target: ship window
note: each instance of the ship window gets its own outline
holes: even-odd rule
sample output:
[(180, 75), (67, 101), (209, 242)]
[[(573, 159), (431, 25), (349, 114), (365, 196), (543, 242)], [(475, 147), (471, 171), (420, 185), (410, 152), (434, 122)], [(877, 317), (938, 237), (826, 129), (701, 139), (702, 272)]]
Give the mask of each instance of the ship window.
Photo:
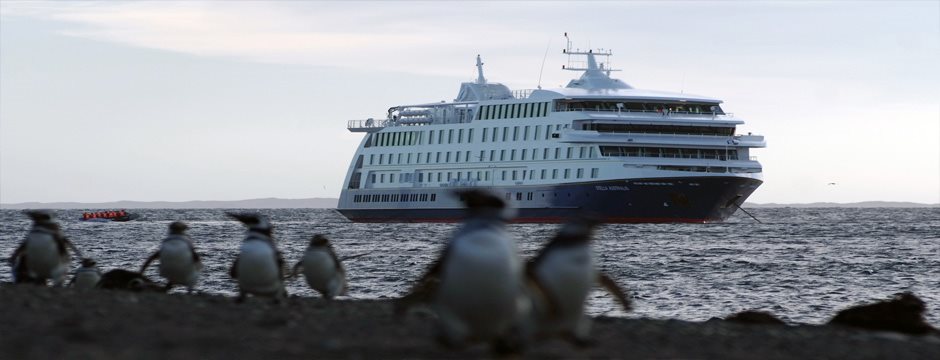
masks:
[(540, 127), (538, 126), (534, 126), (534, 131), (533, 140), (537, 140), (539, 139), (540, 131)]
[(560, 148), (555, 148), (554, 158), (552, 159), (560, 159)]
[(512, 180), (517, 180), (517, 172), (518, 171), (514, 170), (512, 172)]
[(496, 142), (498, 137), (498, 129), (500, 128), (495, 127), (493, 128), (492, 129), (492, 135), (491, 140), (492, 142)]
[(424, 173), (418, 173), (418, 181), (416, 182), (424, 182)]
[(531, 103), (527, 103), (525, 104), (524, 105), (524, 117), (531, 117)]
[(445, 156), (446, 156), (445, 161), (445, 163), (449, 163), (451, 160), (451, 153), (452, 152), (448, 151)]
[(380, 177), (380, 183), (384, 183), (385, 181), (385, 174), (381, 174)]
[(457, 172), (456, 175), (456, 180), (459, 181), (461, 180), (461, 177), (462, 173), (461, 172)]
[(461, 162), (461, 152), (457, 151), (455, 155), (455, 162)]
[(549, 158), (549, 148), (544, 148), (543, 151), (543, 157), (542, 155), (543, 160), (548, 160)]
[(510, 153), (510, 160), (513, 161), (515, 160), (516, 154), (516, 150), (514, 149), (512, 149)]
[(585, 147), (579, 147), (579, 158), (584, 158), (585, 156)]
[(432, 201), (436, 201), (436, 194), (431, 194), (430, 196), (430, 200)]
[(500, 150), (500, 161), (505, 161), (505, 150)]
[(481, 150), (480, 153), (479, 157), (479, 161), (481, 162), (485, 161), (485, 150)]
[(483, 131), (481, 141), (482, 142), (486, 142), (487, 140), (487, 136), (488, 128), (484, 128), (482, 129)]
[(508, 127), (503, 127), (502, 130), (502, 141), (505, 142), (507, 141), (508, 133)]
[(523, 129), (523, 140), (525, 141), (529, 140), (529, 126), (525, 126)]
[(568, 179), (570, 176), (570, 169), (564, 169), (564, 179)]
[(507, 172), (504, 170), (502, 171), (501, 172), (501, 180), (506, 180), (506, 176)]
[(407, 156), (406, 162), (407, 164), (411, 164), (412, 160), (412, 153), (408, 153)]
[(402, 162), (402, 154), (400, 153), (397, 154), (397, 158), (396, 162), (397, 164), (401, 164)]
[(558, 169), (552, 169), (552, 179), (557, 179), (558, 173)]
[(441, 152), (436, 152), (436, 158), (435, 162), (438, 163), (442, 162), (441, 161)]
[(447, 174), (446, 177), (446, 181), (451, 181), (452, 177), (453, 174), (450, 172), (445, 173)]
[(598, 177), (599, 169), (597, 168), (592, 168), (591, 171), (591, 178), (596, 178)]
[(439, 171), (436, 175), (437, 179), (437, 182), (441, 182), (442, 180), (442, 173), (440, 172)]
[(449, 129), (448, 131), (447, 142), (449, 144), (453, 143), (453, 129)]
[(475, 129), (469, 129), (468, 132), (467, 142), (470, 143), (474, 142), (473, 141), (473, 130)]
[(376, 181), (376, 174), (370, 174), (370, 181), (371, 183), (375, 183)]
[(513, 141), (517, 141), (518, 140), (519, 126), (514, 126), (513, 129), (513, 135), (512, 139)]
[(431, 163), (431, 152), (428, 152), (426, 155), (425, 160), (427, 163)]
[(521, 160), (525, 161), (527, 158), (527, 149), (523, 149), (521, 155)]
[(579, 178), (583, 178), (584, 170), (583, 168), (578, 168), (576, 172), (576, 178), (581, 179)]
[(522, 199), (522, 194), (521, 192), (517, 192), (516, 195), (516, 199), (517, 201), (521, 201)]
[(595, 158), (595, 148), (596, 147), (593, 146), (589, 147), (589, 152), (588, 157), (591, 158)]
[(532, 192), (528, 192), (527, 195), (527, 200), (533, 200), (533, 194)]
[(546, 125), (545, 138), (546, 140), (550, 139), (551, 131), (551, 125)]
[(458, 129), (458, 132), (457, 143), (462, 143), (463, 141), (463, 129)]
[(490, 160), (488, 161), (495, 161), (495, 150), (490, 150), (489, 157)]
[(384, 154), (380, 154), (379, 160), (378, 164), (381, 165), (384, 163), (384, 159), (385, 155)]
[(373, 165), (374, 163), (374, 154), (370, 154), (369, 161), (369, 165)]
[(571, 159), (572, 157), (572, 152), (573, 148), (572, 147), (568, 147), (566, 150), (566, 159)]
[(545, 179), (546, 175), (546, 169), (542, 169), (540, 172), (540, 179)]
[(489, 181), (489, 171), (485, 172), (484, 173), (484, 179), (485, 181)]

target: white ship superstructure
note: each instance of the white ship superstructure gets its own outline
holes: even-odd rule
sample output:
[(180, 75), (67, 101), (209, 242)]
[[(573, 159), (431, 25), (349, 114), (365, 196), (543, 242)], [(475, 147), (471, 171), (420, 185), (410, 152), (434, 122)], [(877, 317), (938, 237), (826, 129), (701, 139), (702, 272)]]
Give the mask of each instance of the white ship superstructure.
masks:
[[(584, 71), (580, 78), (559, 89), (511, 90), (502, 84), (487, 81), (483, 74), (483, 63), (477, 55), (478, 79), (463, 84), (454, 102), (424, 103), (391, 107), (384, 118), (348, 121), (349, 131), (366, 133), (349, 167), (337, 210), (353, 221), (392, 222), (425, 221), (458, 221), (463, 209), (452, 193), (459, 188), (486, 187), (504, 195), (518, 210), (518, 222), (560, 222), (577, 215), (589, 215), (611, 222), (697, 222), (720, 221), (731, 215), (761, 183), (761, 165), (749, 150), (766, 146), (762, 135), (736, 135), (736, 127), (744, 122), (721, 109), (722, 100), (694, 95), (635, 89), (610, 75), (609, 62), (597, 62), (599, 57), (609, 60), (611, 51), (573, 51), (570, 46), (563, 52), (570, 57), (566, 70)], [(586, 58), (583, 66), (571, 63), (572, 56)]]

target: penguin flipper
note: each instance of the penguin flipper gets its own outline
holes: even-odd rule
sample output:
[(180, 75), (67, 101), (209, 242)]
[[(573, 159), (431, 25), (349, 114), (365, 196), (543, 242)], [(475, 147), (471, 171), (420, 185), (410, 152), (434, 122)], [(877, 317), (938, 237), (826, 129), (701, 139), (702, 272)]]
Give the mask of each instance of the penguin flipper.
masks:
[(530, 284), (529, 288), (535, 291), (539, 297), (545, 301), (546, 308), (546, 312), (549, 318), (559, 318), (562, 314), (561, 307), (553, 295), (537, 275), (535, 271), (538, 262), (530, 261), (526, 265), (524, 276), (527, 284)]
[(292, 270), (290, 276), (289, 274), (288, 278), (293, 278), (297, 276), (303, 267), (303, 260), (299, 260), (295, 265)]
[[(59, 237), (58, 235), (56, 239), (69, 248), (74, 252), (76, 256), (80, 258), (84, 258), (83, 254), (67, 237), (63, 236)], [(67, 256), (67, 253), (64, 255)]]
[(275, 250), (276, 262), (278, 269), (278, 275), (280, 279), (285, 279), (285, 272), (286, 262), (283, 258), (282, 253), (279, 251)]
[(450, 250), (449, 242), (444, 248), (439, 257), (435, 262), (431, 264), (421, 278), (417, 280), (408, 293), (400, 298), (395, 300), (394, 305), (396, 315), (403, 315), (411, 306), (422, 303), (428, 303), (438, 287), (440, 283), (440, 274), (444, 264), (448, 257)]
[(150, 264), (151, 263), (159, 257), (160, 251), (158, 250), (148, 257), (142, 265), (138, 272), (142, 274)]
[(229, 271), (229, 274), (232, 279), (237, 279), (238, 277), (238, 268), (239, 260), (237, 257), (236, 259), (231, 267)]
[(632, 303), (626, 291), (621, 288), (613, 279), (606, 274), (601, 272), (598, 272), (597, 282), (603, 287), (619, 302), (625, 311), (632, 311)]
[(8, 259), (8, 261), (11, 265), (15, 263), (21, 255), (22, 255), (26, 248), (25, 247), (26, 245), (24, 240), (14, 251)]

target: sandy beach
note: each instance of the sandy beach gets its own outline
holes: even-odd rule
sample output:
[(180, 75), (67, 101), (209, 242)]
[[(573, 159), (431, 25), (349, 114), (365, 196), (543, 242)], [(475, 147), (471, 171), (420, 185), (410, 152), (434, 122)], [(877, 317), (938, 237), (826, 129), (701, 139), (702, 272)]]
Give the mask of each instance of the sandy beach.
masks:
[[(102, 290), (86, 291), (3, 284), (0, 290), (0, 359), (151, 359), (184, 358), (239, 359), (266, 358), (490, 358), (489, 347), (480, 345), (455, 350), (444, 348), (433, 341), (433, 317), (426, 311), (417, 310), (402, 319), (393, 315), (391, 302), (386, 300), (341, 300), (330, 303), (318, 298), (294, 297), (279, 307), (264, 299), (251, 299), (243, 304), (235, 304), (232, 298), (225, 296), (146, 293)], [(865, 331), (835, 326), (801, 325), (780, 326), (740, 324), (717, 320), (703, 322), (597, 317), (592, 332), (595, 343), (588, 348), (578, 348), (560, 340), (551, 340), (534, 344), (525, 352), (524, 358), (649, 358), (793, 359), (798, 358), (891, 359), (940, 359), (940, 337)]]

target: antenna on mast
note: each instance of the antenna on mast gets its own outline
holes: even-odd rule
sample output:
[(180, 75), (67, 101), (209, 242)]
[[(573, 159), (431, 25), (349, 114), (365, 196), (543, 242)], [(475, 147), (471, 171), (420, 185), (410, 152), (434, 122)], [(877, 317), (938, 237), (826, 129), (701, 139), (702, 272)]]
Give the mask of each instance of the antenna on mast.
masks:
[(544, 67), (547, 57), (551, 44), (551, 38), (550, 38), (543, 57), (543, 61), (541, 66), (539, 75), (537, 88), (541, 90), (541, 83), (542, 75), (544, 71)]

